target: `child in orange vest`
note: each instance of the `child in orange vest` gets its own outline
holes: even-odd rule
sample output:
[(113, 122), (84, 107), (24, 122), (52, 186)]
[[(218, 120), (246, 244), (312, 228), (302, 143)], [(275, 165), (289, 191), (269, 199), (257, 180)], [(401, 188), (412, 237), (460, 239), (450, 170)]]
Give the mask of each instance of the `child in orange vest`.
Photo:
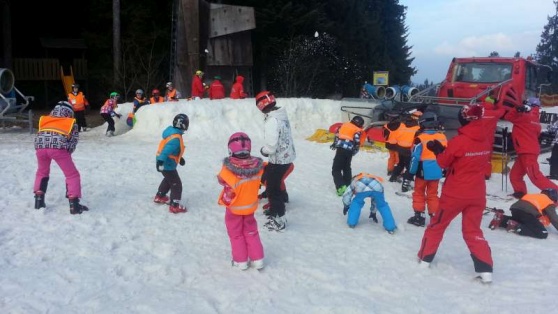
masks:
[(330, 147), (333, 150), (337, 150), (333, 161), (332, 172), (333, 179), (338, 196), (342, 196), (352, 179), (352, 172), (351, 165), (353, 156), (357, 154), (360, 148), (364, 143), (366, 136), (362, 128), (364, 124), (364, 119), (360, 116), (357, 115), (352, 118), (350, 122), (345, 123), (337, 130), (333, 143)]
[[(169, 211), (175, 214), (187, 212), (187, 208), (180, 204), (182, 193), (182, 183), (177, 170), (178, 165), (185, 166), (185, 161), (182, 155), (184, 154), (185, 148), (182, 136), (189, 126), (189, 119), (187, 115), (181, 113), (174, 117), (172, 126), (167, 127), (163, 132), (161, 141), (159, 145), (156, 157), (156, 168), (158, 172), (161, 172), (164, 177), (159, 186), (158, 191), (153, 201), (159, 204), (168, 204), (170, 201)], [(170, 191), (170, 199), (166, 194)]]
[(218, 204), (226, 207), (225, 222), (232, 250), (232, 266), (245, 270), (250, 266), (259, 270), (264, 267), (263, 259), (264, 255), (263, 246), (260, 239), (257, 223), (254, 214), (258, 207), (258, 191), (263, 170), (263, 159), (251, 156), (251, 141), (247, 134), (240, 131), (231, 135), (228, 142), (229, 157), (225, 158), (220, 172), (217, 177), (219, 184), (224, 187), (219, 196)]
[(60, 167), (66, 179), (66, 186), (67, 190), (66, 195), (69, 200), (70, 210), (70, 214), (80, 214), (84, 211), (88, 211), (88, 207), (80, 204), (79, 199), (81, 196), (81, 186), (80, 175), (72, 159), (72, 154), (76, 148), (79, 138), (79, 128), (74, 117), (74, 112), (71, 104), (63, 100), (57, 104), (49, 115), (41, 117), (39, 123), (39, 129), (34, 142), (38, 164), (34, 186), (35, 200), (35, 209), (45, 208), (45, 195), (48, 185), (51, 161), (54, 160)]

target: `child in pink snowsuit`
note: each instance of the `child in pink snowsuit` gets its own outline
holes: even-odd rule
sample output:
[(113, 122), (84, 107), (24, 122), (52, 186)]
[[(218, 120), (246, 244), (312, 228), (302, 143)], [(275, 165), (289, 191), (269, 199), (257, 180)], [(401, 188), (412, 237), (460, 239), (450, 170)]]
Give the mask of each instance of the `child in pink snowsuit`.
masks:
[(223, 160), (222, 168), (217, 177), (219, 182), (223, 187), (218, 200), (218, 204), (226, 207), (225, 222), (232, 249), (232, 266), (245, 270), (250, 266), (259, 270), (264, 267), (263, 261), (264, 253), (258, 230), (257, 222), (253, 214), (258, 209), (258, 192), (263, 171), (263, 159), (250, 156), (251, 146), (251, 140), (245, 133), (237, 132), (230, 136), (228, 144), (229, 156)]
[(35, 200), (35, 209), (45, 208), (45, 195), (48, 185), (50, 170), (50, 165), (53, 159), (58, 164), (65, 176), (67, 189), (66, 195), (69, 200), (71, 214), (80, 214), (89, 208), (80, 204), (79, 199), (81, 195), (80, 175), (72, 159), (71, 155), (74, 151), (77, 145), (79, 138), (79, 128), (74, 118), (74, 113), (71, 105), (65, 101), (61, 101), (55, 106), (50, 115), (41, 117), (39, 123), (39, 129), (34, 142), (38, 164), (34, 186)]

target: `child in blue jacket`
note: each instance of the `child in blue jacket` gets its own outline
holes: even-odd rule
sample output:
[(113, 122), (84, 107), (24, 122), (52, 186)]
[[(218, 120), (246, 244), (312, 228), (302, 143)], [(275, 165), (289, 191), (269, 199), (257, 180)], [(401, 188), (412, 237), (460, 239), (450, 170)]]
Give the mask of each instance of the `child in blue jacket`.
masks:
[[(167, 127), (163, 132), (162, 136), (163, 138), (159, 145), (156, 158), (156, 168), (158, 172), (161, 172), (164, 177), (159, 186), (158, 191), (154, 199), (154, 203), (165, 204), (170, 203), (169, 211), (174, 214), (187, 212), (187, 208), (180, 204), (182, 193), (182, 183), (180, 177), (176, 168), (179, 163), (182, 166), (186, 163), (182, 156), (185, 150), (182, 136), (189, 126), (189, 117), (185, 114), (177, 114), (174, 119), (172, 126)], [(166, 194), (170, 191), (170, 199)]]
[(366, 173), (360, 173), (354, 177), (343, 195), (342, 199), (344, 206), (343, 213), (345, 216), (348, 212), (347, 223), (350, 228), (354, 228), (357, 224), (360, 216), (361, 210), (364, 205), (366, 198), (371, 198), (370, 218), (377, 223), (376, 208), (381, 214), (383, 222), (383, 226), (388, 233), (393, 234), (396, 228), (396, 225), (390, 208), (384, 197), (384, 189), (381, 183), (382, 179), (373, 175)]

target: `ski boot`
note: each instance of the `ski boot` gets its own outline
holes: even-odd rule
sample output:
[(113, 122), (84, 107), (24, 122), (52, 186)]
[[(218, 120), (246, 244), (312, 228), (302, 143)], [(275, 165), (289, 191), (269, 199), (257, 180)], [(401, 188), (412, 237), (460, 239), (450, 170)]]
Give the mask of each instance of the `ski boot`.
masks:
[(36, 191), (35, 194), (35, 209), (46, 208), (45, 199), (45, 193), (42, 191)]
[(264, 227), (268, 229), (270, 231), (274, 231), (281, 232), (285, 230), (286, 226), (286, 220), (285, 216), (279, 217), (268, 216), (268, 220), (264, 225)]
[(161, 204), (169, 204), (170, 198), (161, 192), (157, 192), (157, 193), (154, 199), (154, 203)]
[(338, 196), (342, 196), (347, 188), (347, 186), (345, 185), (343, 185), (337, 189), (337, 194)]
[(81, 214), (83, 211), (87, 211), (89, 210), (87, 206), (81, 205), (79, 202), (79, 198), (69, 198), (70, 212), (73, 215), (77, 214)]
[(180, 200), (173, 200), (170, 204), (169, 208), (169, 212), (176, 214), (181, 213), (185, 213), (187, 212), (187, 208), (179, 203)]
[(407, 179), (403, 179), (401, 190), (403, 193), (407, 192), (411, 190), (411, 181)]
[(424, 227), (425, 225), (425, 218), (424, 213), (415, 211), (415, 215), (408, 219), (407, 223), (420, 227)]
[(492, 220), (489, 224), (489, 229), (493, 230), (499, 227), (504, 217), (504, 211), (501, 209), (495, 209), (494, 212), (495, 212), (494, 216)]

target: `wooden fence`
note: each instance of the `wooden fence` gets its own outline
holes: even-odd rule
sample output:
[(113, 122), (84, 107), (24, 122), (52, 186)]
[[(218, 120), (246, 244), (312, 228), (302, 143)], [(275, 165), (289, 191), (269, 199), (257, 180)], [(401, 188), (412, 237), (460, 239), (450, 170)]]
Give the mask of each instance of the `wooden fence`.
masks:
[[(21, 58), (16, 58), (13, 63), (14, 67), (12, 70), (14, 73), (15, 79), (21, 81), (25, 80), (28, 81), (38, 81), (61, 80), (61, 65), (59, 59), (43, 59)], [(84, 59), (73, 59), (72, 66), (72, 70), (73, 74), (76, 79), (87, 79), (87, 61)], [(64, 75), (70, 75), (69, 71)]]

